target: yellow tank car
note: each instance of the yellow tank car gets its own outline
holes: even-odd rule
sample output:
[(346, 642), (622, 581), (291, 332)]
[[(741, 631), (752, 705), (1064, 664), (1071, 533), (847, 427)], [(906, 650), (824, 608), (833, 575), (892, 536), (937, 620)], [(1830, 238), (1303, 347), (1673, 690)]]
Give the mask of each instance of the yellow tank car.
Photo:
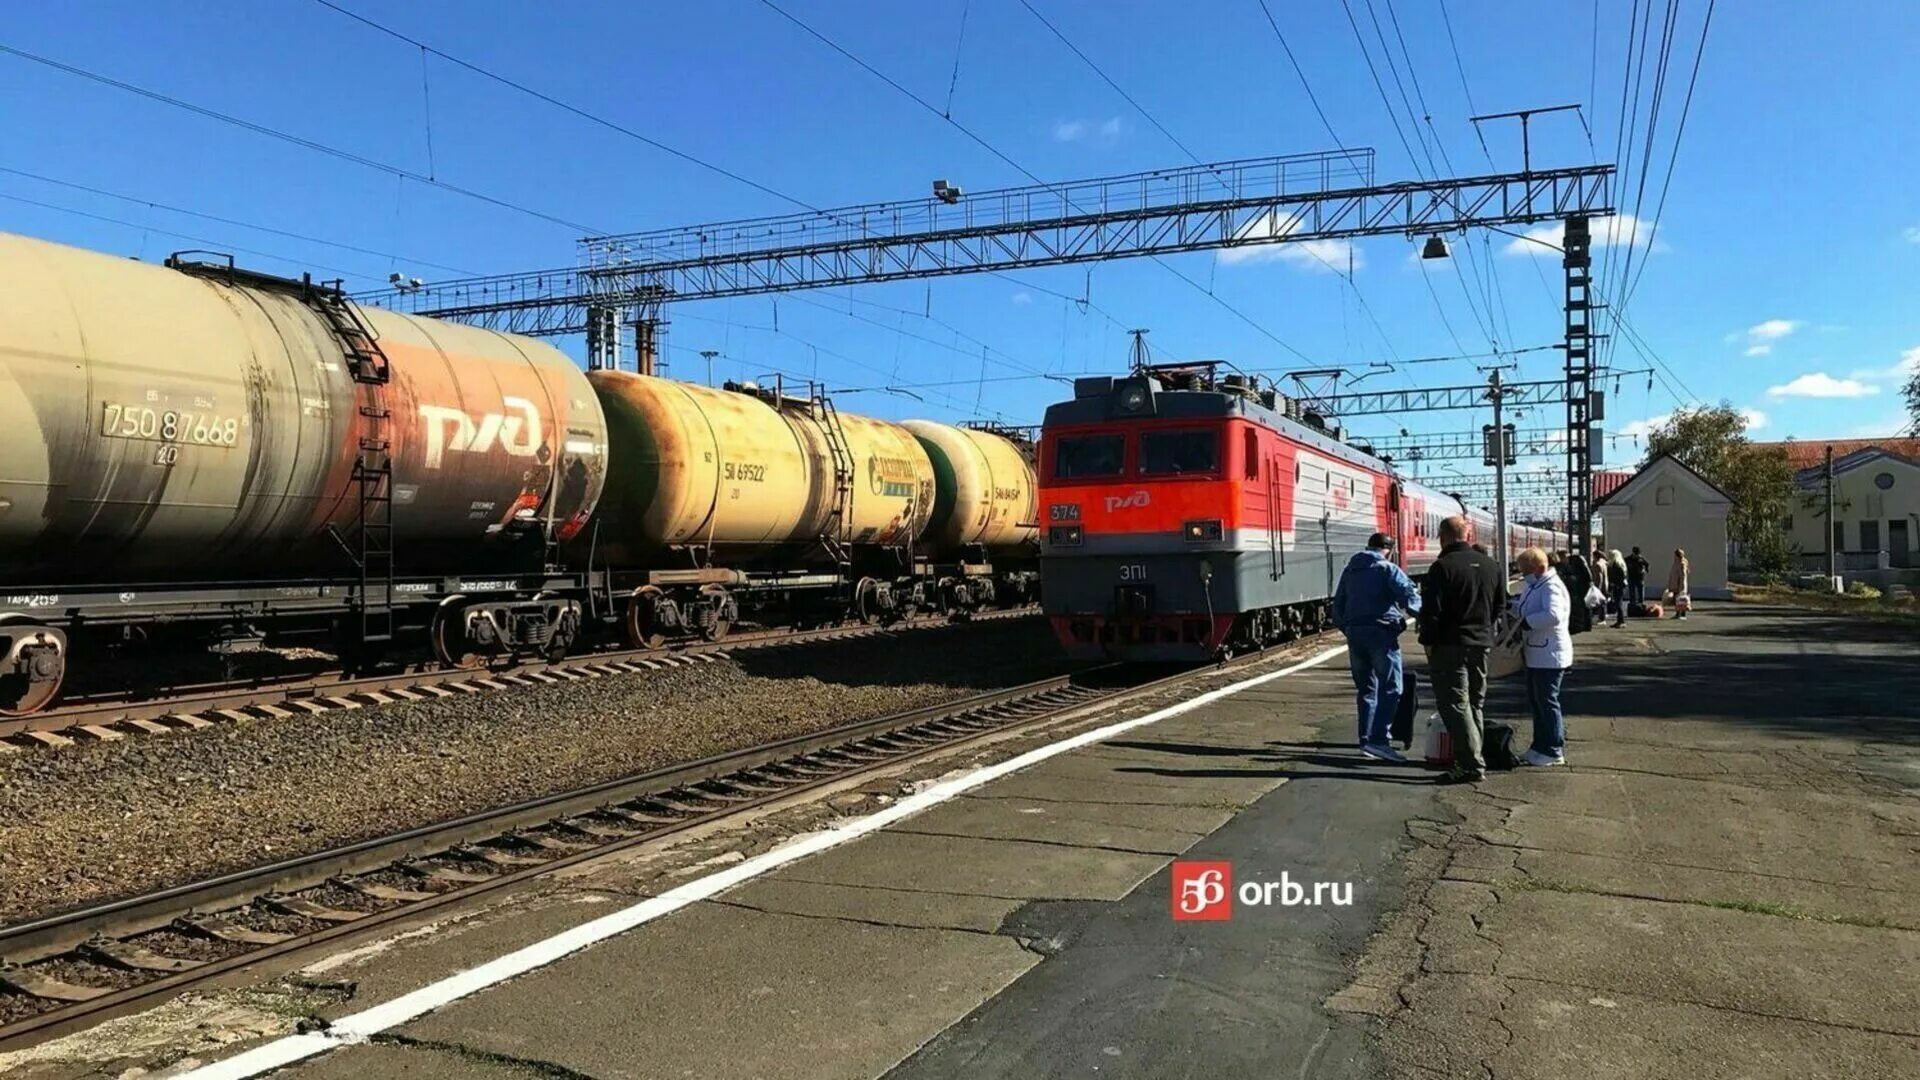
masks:
[[(934, 468), (912, 435), (898, 425), (853, 415), (839, 415), (837, 424), (812, 402), (746, 390), (717, 389), (625, 372), (597, 371), (587, 375), (608, 415), (613, 473), (596, 522), (597, 544), (613, 565), (651, 562), (664, 550), (704, 549), (715, 563), (768, 558), (781, 548), (814, 547), (823, 541), (854, 545), (908, 545), (925, 529), (934, 504)], [(836, 484), (836, 456), (849, 463), (851, 488), (843, 502)]]
[(1035, 479), (1032, 462), (1011, 439), (989, 432), (955, 427), (926, 420), (909, 420), (901, 424), (916, 437), (932, 462), (936, 481), (935, 504), (924, 542), (939, 555), (977, 544), (992, 554), (1017, 553), (1031, 549), (1037, 540)]

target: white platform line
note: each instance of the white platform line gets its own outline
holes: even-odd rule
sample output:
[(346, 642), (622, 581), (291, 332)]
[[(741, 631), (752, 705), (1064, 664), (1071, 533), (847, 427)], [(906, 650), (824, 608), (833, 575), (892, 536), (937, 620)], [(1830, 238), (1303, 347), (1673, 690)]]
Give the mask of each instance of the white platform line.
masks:
[(228, 1059), (203, 1066), (184, 1075), (202, 1080), (245, 1080), (343, 1046), (354, 1045), (460, 999), (556, 961), (596, 943), (635, 928), (787, 864), (879, 830), (982, 785), (1058, 755), (1177, 716), (1241, 692), (1322, 664), (1346, 652), (1342, 645), (1285, 668), (1215, 689), (1149, 714), (1097, 728), (941, 782), (870, 815), (842, 822), (829, 829), (795, 837), (785, 844), (736, 865), (557, 934), (389, 1001), (337, 1020), (325, 1031), (286, 1036)]

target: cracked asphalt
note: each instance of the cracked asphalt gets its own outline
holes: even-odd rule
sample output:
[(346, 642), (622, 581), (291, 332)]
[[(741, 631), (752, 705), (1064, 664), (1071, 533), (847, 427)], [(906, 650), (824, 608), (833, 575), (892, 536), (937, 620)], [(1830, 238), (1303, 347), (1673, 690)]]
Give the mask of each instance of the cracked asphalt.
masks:
[[(1911, 640), (1818, 613), (1704, 604), (1694, 619), (1583, 635), (1569, 691), (1570, 766), (1498, 775), (1477, 789), (1437, 788), (1423, 769), (1364, 763), (1349, 745), (1351, 686), (1339, 660), (1011, 775), (881, 832), (799, 862), (380, 1035), (284, 1071), (303, 1080), (369, 1076), (448, 1077), (1057, 1077), (1907, 1077), (1920, 1075), (1920, 681)], [(118, 1076), (211, 1060), (281, 1031), (358, 1011), (897, 797), (949, 769), (1005, 758), (1041, 741), (1030, 737), (653, 851), (574, 868), (519, 896), (353, 947), (280, 977), (304, 1006), (184, 1014), (122, 1027), (36, 1058), (23, 1077)], [(1352, 905), (1238, 909), (1226, 923), (1174, 922), (1168, 915), (1172, 858), (1230, 860), (1236, 880), (1352, 881)], [(1522, 716), (1518, 684), (1496, 685), (1493, 714)]]

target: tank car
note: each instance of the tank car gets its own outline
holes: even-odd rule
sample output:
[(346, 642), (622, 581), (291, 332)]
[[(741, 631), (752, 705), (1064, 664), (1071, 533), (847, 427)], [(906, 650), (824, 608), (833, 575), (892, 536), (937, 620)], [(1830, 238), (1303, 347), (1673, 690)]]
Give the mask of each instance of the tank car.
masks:
[(58, 690), (72, 633), (130, 634), (166, 620), (206, 619), (222, 642), (246, 644), (278, 626), (333, 625), (357, 645), (379, 647), (405, 622), (427, 627), (442, 658), (460, 663), (489, 643), (561, 648), (578, 625), (578, 603), (540, 596), (548, 547), (580, 529), (594, 510), (605, 476), (606, 427), (591, 387), (565, 354), (534, 340), (354, 306), (335, 288), (176, 257), (164, 268), (0, 233), (0, 421), (10, 437), (0, 443), (0, 713), (32, 712)]
[(839, 618), (844, 612), (869, 621), (903, 618), (927, 603), (927, 573), (912, 549), (935, 509), (934, 466), (915, 437), (900, 425), (839, 412), (825, 398), (787, 394), (782, 385), (729, 384), (721, 390), (620, 371), (596, 371), (587, 375), (608, 419), (614, 468), (602, 505), (591, 527), (573, 545), (576, 557), (613, 571), (622, 589), (627, 631), (634, 642), (656, 644), (682, 634), (720, 637), (744, 608), (782, 609), (802, 622)]
[(926, 420), (907, 420), (900, 425), (912, 433), (932, 463), (935, 480), (935, 501), (922, 545), (933, 560), (940, 608), (961, 615), (989, 605), (1013, 605), (1030, 602), (1038, 590), (1038, 555), (1037, 495), (1033, 468), (1034, 444), (1009, 429), (955, 427)]
[[(1397, 537), (1397, 557), (1411, 575), (1424, 573), (1438, 553), (1438, 524), (1444, 517), (1471, 512), (1459, 499), (1398, 477), (1387, 464), (1288, 414), (1281, 398), (1238, 377), (1215, 380), (1209, 364), (1076, 380), (1075, 398), (1047, 409), (1040, 456), (1042, 606), (1070, 655), (1149, 661), (1198, 661), (1267, 644), (1327, 624), (1332, 594), (1346, 562), (1377, 531)], [(1516, 529), (1515, 544), (1532, 535)], [(1491, 519), (1479, 533), (1491, 538)]]

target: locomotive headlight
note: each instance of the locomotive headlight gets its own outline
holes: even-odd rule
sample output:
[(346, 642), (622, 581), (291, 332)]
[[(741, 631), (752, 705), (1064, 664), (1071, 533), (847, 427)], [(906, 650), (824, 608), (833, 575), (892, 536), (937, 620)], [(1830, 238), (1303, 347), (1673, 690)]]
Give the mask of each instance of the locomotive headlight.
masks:
[(1223, 538), (1223, 524), (1218, 518), (1185, 522), (1183, 531), (1186, 542), (1199, 542), (1218, 541)]
[(1123, 410), (1130, 412), (1140, 411), (1146, 405), (1148, 397), (1148, 390), (1143, 386), (1137, 384), (1128, 386), (1122, 391), (1120, 403)]
[(1082, 527), (1078, 525), (1057, 525), (1049, 527), (1048, 536), (1049, 544), (1057, 546), (1078, 546), (1082, 543), (1083, 533)]

